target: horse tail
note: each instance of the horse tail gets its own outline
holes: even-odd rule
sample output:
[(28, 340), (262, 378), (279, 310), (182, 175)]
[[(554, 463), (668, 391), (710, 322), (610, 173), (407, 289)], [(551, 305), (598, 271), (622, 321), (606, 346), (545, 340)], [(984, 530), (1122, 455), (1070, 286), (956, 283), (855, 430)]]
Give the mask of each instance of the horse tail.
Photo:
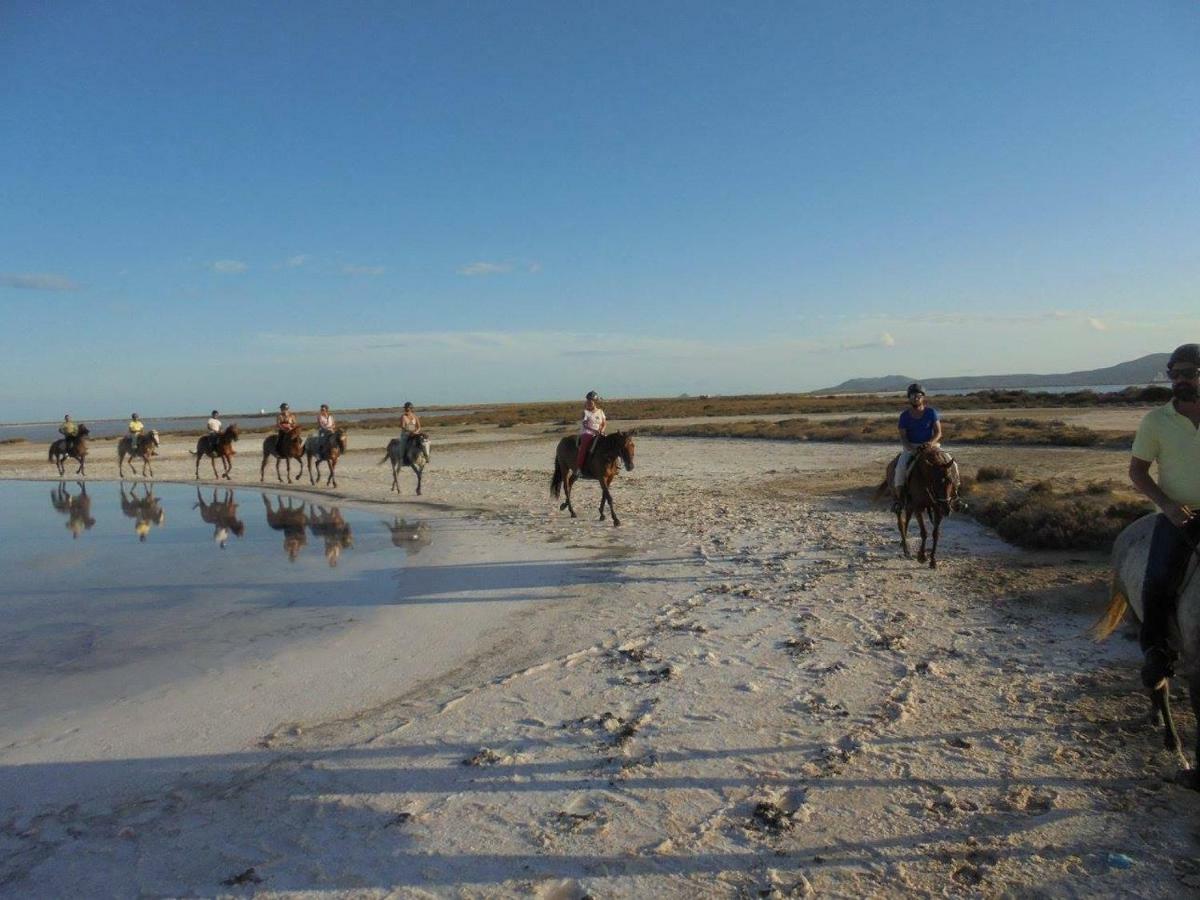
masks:
[(554, 471), (551, 479), (550, 488), (552, 497), (557, 498), (560, 496), (560, 492), (563, 485), (563, 479), (562, 470), (556, 458), (554, 464)]
[(50, 445), (47, 457), (48, 461), (53, 461), (55, 452), (55, 444), (58, 442), (52, 442)]
[(886, 476), (876, 488), (873, 494), (872, 499), (873, 502), (877, 502), (890, 489), (889, 480)]
[(1113, 633), (1124, 618), (1129, 608), (1128, 598), (1118, 572), (1114, 572), (1110, 584), (1110, 601), (1105, 611), (1099, 620), (1093, 625), (1091, 630), (1095, 640), (1102, 641), (1106, 639)]

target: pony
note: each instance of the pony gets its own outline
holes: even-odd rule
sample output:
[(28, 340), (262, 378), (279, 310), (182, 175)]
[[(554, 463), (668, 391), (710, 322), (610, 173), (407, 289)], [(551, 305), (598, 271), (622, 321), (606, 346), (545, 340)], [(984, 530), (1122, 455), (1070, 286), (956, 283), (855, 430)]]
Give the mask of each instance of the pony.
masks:
[(576, 468), (579, 444), (579, 436), (573, 435), (562, 438), (557, 447), (553, 472), (550, 485), (551, 496), (557, 499), (562, 491), (566, 496), (559, 509), (568, 509), (572, 518), (577, 517), (571, 501), (571, 488), (579, 477), (598, 480), (602, 489), (598, 516), (602, 522), (605, 518), (606, 502), (615, 528), (621, 524), (613, 506), (610, 486), (617, 475), (622, 462), (628, 471), (634, 470), (635, 444), (633, 431), (600, 436), (591, 445), (590, 452), (581, 471)]
[[(308, 437), (304, 444), (304, 450), (311, 484), (316, 484), (320, 473), (320, 465), (324, 462), (328, 467), (328, 477), (325, 485), (336, 487), (335, 471), (339, 457), (347, 451), (347, 440), (344, 427), (337, 427), (330, 435), (313, 435)], [(317, 459), (315, 477), (313, 471), (313, 457)]]
[[(902, 499), (902, 509), (897, 514), (897, 524), (905, 558), (912, 558), (908, 542), (908, 529), (914, 514), (920, 527), (921, 542), (917, 557), (918, 562), (924, 563), (928, 559), (928, 568), (937, 569), (936, 555), (940, 534), (941, 521), (951, 515), (956, 495), (956, 489), (950, 471), (954, 461), (948, 453), (935, 446), (923, 445), (917, 453), (906, 482)], [(894, 482), (895, 467), (899, 458), (898, 454), (889, 464), (883, 481), (877, 488), (873, 499), (877, 500), (886, 493)], [(928, 536), (925, 520), (928, 513), (932, 527), (932, 547), (926, 555)]]
[[(390, 461), (392, 469), (393, 481), (391, 490), (400, 493), (398, 475), (404, 466), (411, 467), (417, 477), (416, 495), (421, 495), (423, 470), (430, 460), (431, 443), (428, 437), (421, 433), (410, 435), (406, 442), (399, 438), (389, 441), (384, 456), (377, 465)], [(401, 446), (406, 443), (405, 449), (401, 451)]]
[(75, 475), (85, 475), (85, 462), (88, 450), (85, 438), (90, 433), (86, 425), (79, 425), (77, 436), (73, 441), (65, 437), (57, 439), (50, 444), (48, 456), (48, 461), (55, 463), (60, 477), (65, 474), (65, 459), (69, 457), (76, 459), (79, 463)]
[(136, 450), (133, 446), (131, 435), (126, 435), (119, 440), (117, 447), (118, 460), (120, 477), (123, 478), (123, 462), (127, 456), (131, 465), (131, 478), (132, 476), (135, 457), (142, 461), (142, 477), (145, 478), (149, 467), (150, 477), (154, 477), (151, 460), (160, 444), (159, 433), (154, 428), (141, 437)]
[[(238, 424), (232, 423), (222, 432), (205, 434), (198, 439), (197, 446), (194, 452), (195, 459), (195, 478), (199, 480), (199, 466), (202, 458), (208, 457), (212, 466), (214, 479), (220, 477), (229, 480), (232, 467), (232, 457), (237, 453), (233, 445), (239, 438)], [(223, 462), (223, 471), (219, 477), (214, 463), (216, 458), (221, 458)]]
[(279, 467), (280, 461), (286, 461), (287, 467), (287, 483), (291, 485), (290, 462), (293, 460), (297, 461), (299, 470), (297, 480), (301, 477), (304, 471), (304, 465), (302, 459), (304, 452), (304, 438), (298, 430), (288, 432), (282, 436), (278, 433), (269, 434), (263, 441), (262, 448), (262, 461), (260, 469), (260, 483), (265, 479), (265, 469), (269, 459), (273, 456), (276, 458), (276, 468), (277, 480), (282, 482), (283, 478), (280, 474)]
[(218, 501), (216, 487), (212, 491), (212, 501), (206, 503), (197, 486), (197, 502), (193, 505), (193, 509), (199, 509), (202, 521), (214, 526), (214, 539), (224, 550), (230, 532), (240, 539), (245, 532), (245, 524), (237, 517), (237, 504), (234, 498), (234, 491), (225, 487), (223, 500)]
[[(1123, 529), (1114, 541), (1111, 560), (1110, 600), (1105, 612), (1093, 630), (1098, 641), (1110, 637), (1131, 608), (1137, 618), (1142, 619), (1142, 587), (1157, 514), (1151, 513), (1138, 519)], [(1169, 627), (1169, 645), (1178, 655), (1175, 667), (1186, 680), (1192, 708), (1200, 718), (1200, 579), (1195, 576), (1200, 563), (1193, 551), (1183, 573)], [(1190, 788), (1200, 790), (1200, 773), (1192, 767), (1182, 749), (1178, 732), (1171, 713), (1168, 680), (1164, 679), (1149, 690), (1152, 718), (1164, 727), (1164, 748), (1179, 755), (1183, 768), (1179, 780)], [(1200, 734), (1196, 746), (1197, 759), (1200, 763)]]

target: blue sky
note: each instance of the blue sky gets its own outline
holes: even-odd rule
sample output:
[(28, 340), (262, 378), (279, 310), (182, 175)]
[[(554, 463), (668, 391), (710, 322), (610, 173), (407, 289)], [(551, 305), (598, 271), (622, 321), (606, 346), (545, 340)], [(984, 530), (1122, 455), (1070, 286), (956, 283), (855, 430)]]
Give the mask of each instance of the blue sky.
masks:
[(0, 419), (155, 414), (329, 403), (339, 406), (572, 398), (593, 387), (610, 396), (809, 390), (859, 375), (1057, 371), (1105, 365), (1200, 338), (1200, 7), (1193, 3), (479, 3), (9, 3), (0, 6), (0, 311), (8, 325)]

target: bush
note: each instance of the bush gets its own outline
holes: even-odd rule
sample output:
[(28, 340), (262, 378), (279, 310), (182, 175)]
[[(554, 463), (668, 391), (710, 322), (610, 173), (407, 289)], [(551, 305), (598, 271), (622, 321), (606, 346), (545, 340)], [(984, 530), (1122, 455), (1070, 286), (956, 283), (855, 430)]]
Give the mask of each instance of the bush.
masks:
[(1008, 467), (990, 466), (983, 466), (978, 469), (976, 475), (976, 480), (980, 482), (1010, 481), (1015, 477), (1015, 473), (1013, 469)]

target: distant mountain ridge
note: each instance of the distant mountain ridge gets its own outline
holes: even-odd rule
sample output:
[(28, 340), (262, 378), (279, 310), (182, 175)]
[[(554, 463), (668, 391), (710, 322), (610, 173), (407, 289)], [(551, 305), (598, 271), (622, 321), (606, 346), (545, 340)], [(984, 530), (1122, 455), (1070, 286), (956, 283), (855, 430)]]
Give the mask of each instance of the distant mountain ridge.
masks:
[(919, 381), (929, 392), (950, 390), (1031, 389), (1068, 386), (1089, 386), (1148, 383), (1165, 380), (1169, 353), (1156, 353), (1104, 368), (1053, 374), (1019, 374), (921, 378), (904, 375), (892, 375), (849, 379), (836, 386), (810, 392), (816, 394), (841, 393), (870, 393), (903, 392), (913, 381)]

